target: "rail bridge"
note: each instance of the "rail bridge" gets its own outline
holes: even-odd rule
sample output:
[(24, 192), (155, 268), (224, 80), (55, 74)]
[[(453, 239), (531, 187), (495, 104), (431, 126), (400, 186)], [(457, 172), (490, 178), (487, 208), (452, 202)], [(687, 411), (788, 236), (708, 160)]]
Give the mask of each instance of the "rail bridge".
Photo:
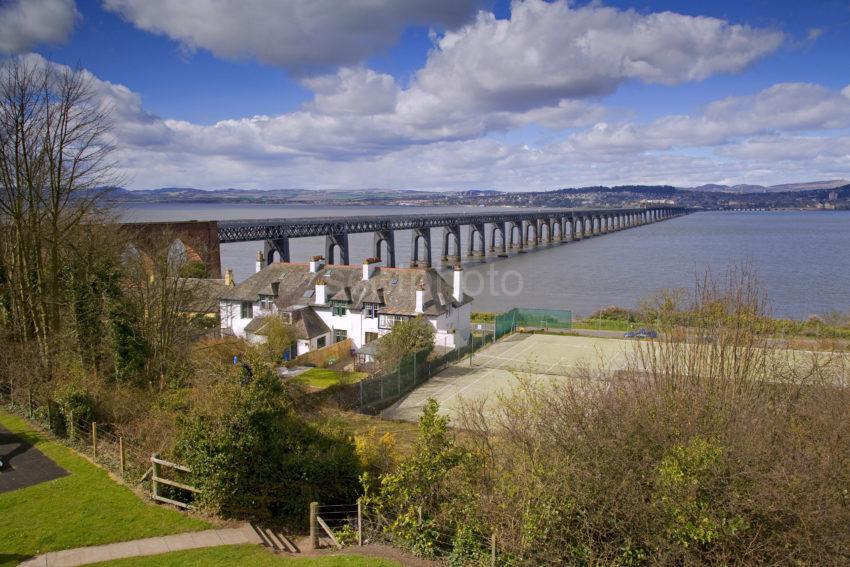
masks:
[(488, 255), (507, 256), (509, 251), (521, 253), (540, 245), (577, 240), (668, 219), (689, 213), (689, 209), (667, 206), (652, 206), (643, 208), (601, 209), (551, 209), (410, 215), (364, 216), (315, 218), (218, 221), (219, 243), (264, 241), (264, 261), (267, 265), (276, 259), (286, 262), (290, 261), (290, 238), (325, 236), (324, 257), (328, 263), (350, 264), (348, 235), (355, 233), (374, 233), (374, 257), (382, 260), (386, 266), (396, 267), (395, 230), (411, 230), (411, 266), (428, 267), (432, 265), (432, 229), (442, 229), (441, 261), (446, 262), (459, 262), (462, 254), (462, 229), (466, 227), (467, 256), (483, 258)]

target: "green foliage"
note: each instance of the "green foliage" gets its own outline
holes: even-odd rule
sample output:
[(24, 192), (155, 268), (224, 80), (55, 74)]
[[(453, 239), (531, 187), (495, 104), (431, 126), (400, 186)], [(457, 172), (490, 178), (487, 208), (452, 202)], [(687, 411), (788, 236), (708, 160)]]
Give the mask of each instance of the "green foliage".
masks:
[(587, 319), (595, 319), (609, 321), (621, 321), (630, 323), (634, 323), (640, 320), (640, 314), (636, 311), (614, 306), (609, 306), (609, 307), (599, 310), (590, 315)]
[(379, 488), (373, 495), (370, 491), (371, 479), (365, 476), (362, 480), (366, 492), (363, 501), (367, 509), (390, 521), (384, 528), (386, 533), (396, 544), (424, 557), (433, 557), (439, 553), (441, 530), (452, 530), (462, 518), (466, 531), (470, 534), (476, 531), (472, 521), (463, 514), (468, 508), (469, 494), (464, 491), (465, 468), (475, 465), (470, 453), (457, 445), (452, 434), (448, 430), (448, 418), (439, 414), (439, 404), (430, 398), (419, 420), (419, 432), (412, 455), (401, 462), (397, 471), (381, 476)]
[(57, 427), (54, 432), (60, 435), (68, 435), (75, 430), (75, 426), (80, 423), (90, 422), (94, 420), (94, 404), (92, 399), (83, 387), (73, 383), (68, 383), (58, 388), (54, 394), (54, 400), (61, 415), (62, 424), (62, 428)]
[(283, 361), (283, 354), (296, 340), (294, 328), (290, 325), (286, 324), (280, 316), (270, 316), (266, 318), (262, 331), (266, 339), (264, 342), (257, 344), (254, 348), (262, 361), (268, 364), (277, 364)]
[(181, 264), (179, 271), (179, 277), (186, 278), (197, 278), (202, 279), (208, 277), (208, 271), (206, 266), (203, 262), (196, 260), (191, 260)]
[(685, 549), (693, 545), (708, 545), (723, 537), (733, 537), (741, 531), (747, 529), (747, 523), (741, 516), (729, 517), (717, 511), (716, 501), (723, 492), (724, 450), (718, 443), (695, 437), (686, 445), (675, 445), (662, 460), (658, 468), (655, 496), (667, 520), (667, 533)]
[(434, 328), (426, 318), (420, 316), (396, 323), (390, 332), (383, 336), (378, 343), (378, 358), (385, 368), (393, 368), (406, 356), (425, 349), (430, 350), (434, 348)]
[(141, 385), (149, 349), (147, 344), (138, 329), (139, 323), (138, 317), (129, 304), (123, 301), (119, 294), (115, 294), (110, 300), (110, 328), (113, 347), (113, 354), (114, 376), (117, 382), (125, 384)]
[(202, 504), (211, 511), (226, 517), (275, 521), (302, 529), (310, 501), (351, 502), (357, 497), (360, 468), (353, 444), (344, 434), (335, 430), (321, 430), (308, 424), (296, 414), (276, 375), (265, 366), (257, 366), (247, 384), (233, 389), (232, 399), (222, 401), (227, 409), (218, 415), (193, 414), (182, 425), (177, 457), (186, 462), (193, 471), (195, 484), (202, 490)]
[(496, 314), (492, 312), (472, 312), (470, 317), (472, 322), (477, 323), (481, 323), (494, 322), (496, 319)]

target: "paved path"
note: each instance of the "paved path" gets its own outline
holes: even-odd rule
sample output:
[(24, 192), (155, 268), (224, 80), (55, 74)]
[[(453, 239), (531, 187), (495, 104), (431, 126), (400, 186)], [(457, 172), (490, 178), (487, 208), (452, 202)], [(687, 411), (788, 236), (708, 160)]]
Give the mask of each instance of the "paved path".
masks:
[(229, 528), (177, 534), (103, 545), (52, 552), (37, 556), (19, 565), (29, 567), (67, 567), (131, 557), (154, 555), (175, 551), (228, 545), (249, 544), (262, 544), (260, 538), (249, 524), (236, 528)]
[(6, 492), (23, 488), (59, 478), (69, 474), (43, 454), (22, 437), (14, 434), (0, 426), (0, 459), (4, 461), (4, 466), (0, 473), (0, 493)]

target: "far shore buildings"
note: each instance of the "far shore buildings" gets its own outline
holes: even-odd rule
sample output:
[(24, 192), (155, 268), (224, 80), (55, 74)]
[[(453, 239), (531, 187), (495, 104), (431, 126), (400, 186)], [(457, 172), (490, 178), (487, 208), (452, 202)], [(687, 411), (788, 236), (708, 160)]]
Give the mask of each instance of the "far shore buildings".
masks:
[(463, 271), (459, 266), (452, 271), (452, 283), (446, 282), (434, 268), (383, 268), (378, 259), (368, 259), (361, 265), (325, 265), (323, 257), (315, 257), (308, 263), (273, 263), (265, 267), (259, 258), (256, 273), (237, 285), (233, 280), (232, 271), (228, 270), (219, 302), (221, 331), (256, 342), (264, 340), (263, 329), (267, 316), (279, 315), (296, 329), (297, 356), (349, 338), (358, 349), (387, 333), (398, 321), (423, 315), (435, 328), (435, 347), (443, 349), (458, 348), (467, 345), (471, 332), (470, 318), (472, 297), (463, 293)]

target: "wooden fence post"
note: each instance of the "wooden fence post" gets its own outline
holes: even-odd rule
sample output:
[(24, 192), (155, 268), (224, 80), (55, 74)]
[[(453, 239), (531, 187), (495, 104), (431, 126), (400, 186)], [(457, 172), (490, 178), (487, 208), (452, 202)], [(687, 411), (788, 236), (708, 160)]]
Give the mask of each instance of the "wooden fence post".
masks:
[(28, 399), (28, 416), (31, 420), (33, 417), (33, 406), (32, 389), (28, 387), (27, 391)]
[(76, 440), (76, 424), (73, 410), (72, 408), (69, 413), (68, 421), (66, 425), (70, 427), (70, 431), (67, 432), (72, 442)]
[(93, 459), (97, 461), (97, 423), (92, 421), (91, 426), (91, 434), (93, 453)]
[(309, 531), (309, 538), (312, 549), (318, 549), (318, 535), (317, 526), (318, 506), (318, 502), (311, 502), (309, 510), (310, 522)]
[(494, 532), (491, 536), (491, 567), (495, 567), (496, 563), (496, 535)]
[(359, 497), (357, 501), (358, 535), (358, 546), (363, 546), (362, 523), (362, 505)]
[(125, 473), (125, 455), (123, 441), (123, 436), (119, 436), (119, 468), (122, 479)]
[(161, 465), (153, 459), (159, 459), (159, 455), (157, 453), (153, 453), (152, 456), (152, 493), (155, 500), (159, 495), (159, 484), (157, 479), (160, 477), (161, 469)]

